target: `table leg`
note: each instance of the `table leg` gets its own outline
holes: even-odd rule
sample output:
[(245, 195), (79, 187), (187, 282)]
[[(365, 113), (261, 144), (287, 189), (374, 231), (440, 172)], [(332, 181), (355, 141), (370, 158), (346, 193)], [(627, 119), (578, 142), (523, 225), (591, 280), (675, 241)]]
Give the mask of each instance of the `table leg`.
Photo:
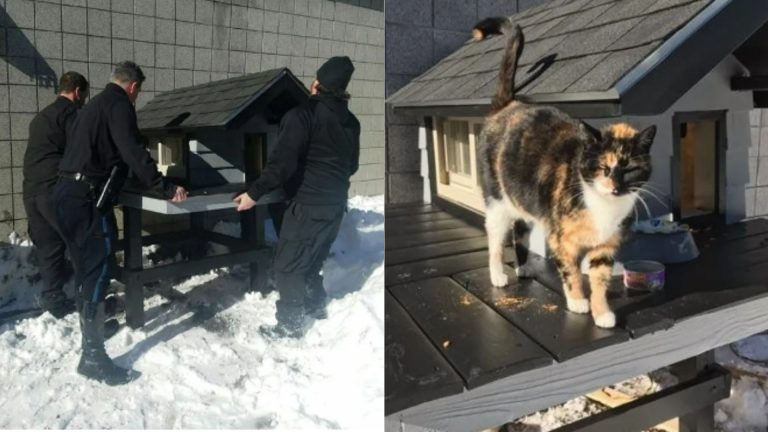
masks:
[[(714, 405), (708, 405), (708, 406), (679, 417), (680, 429), (681, 432), (714, 432)], [(715, 363), (714, 356), (714, 351), (708, 351), (704, 353), (675, 364), (671, 366), (671, 370), (681, 381), (691, 379), (703, 371), (707, 370), (711, 365)]]
[[(259, 248), (264, 246), (264, 221), (266, 217), (266, 208), (263, 206), (258, 206), (248, 211), (241, 213), (241, 238), (247, 241), (253, 248)], [(266, 262), (261, 264), (261, 270), (259, 269), (260, 265), (256, 260), (249, 264), (250, 281), (249, 286), (249, 292), (260, 292), (266, 295), (269, 291), (267, 268)]]
[(127, 324), (132, 328), (141, 328), (144, 324), (144, 300), (143, 285), (138, 278), (136, 272), (142, 271), (142, 235), (141, 210), (123, 206), (124, 224), (125, 254), (125, 261), (124, 266), (127, 275), (126, 280), (125, 298), (126, 320)]

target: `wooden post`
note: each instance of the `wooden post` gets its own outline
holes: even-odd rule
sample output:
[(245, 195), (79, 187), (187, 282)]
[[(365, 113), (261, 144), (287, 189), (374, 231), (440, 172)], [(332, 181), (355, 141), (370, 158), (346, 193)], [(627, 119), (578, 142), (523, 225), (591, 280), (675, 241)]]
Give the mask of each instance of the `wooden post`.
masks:
[(123, 206), (124, 228), (125, 254), (124, 267), (126, 271), (125, 284), (126, 284), (125, 295), (126, 322), (132, 328), (141, 328), (144, 324), (144, 300), (143, 285), (134, 273), (139, 272), (143, 269), (142, 260), (142, 234), (141, 209)]
[[(265, 242), (264, 227), (264, 222), (266, 218), (266, 206), (260, 205), (248, 211), (241, 213), (241, 238), (247, 242), (251, 247), (258, 248), (263, 247)], [(249, 292), (260, 292), (266, 295), (269, 290), (267, 282), (267, 265), (263, 266), (262, 271), (259, 271), (259, 262), (253, 261), (249, 264), (250, 276), (250, 281)]]
[[(710, 368), (715, 363), (714, 356), (714, 351), (710, 350), (696, 356), (675, 364), (671, 366), (671, 370), (681, 381), (691, 379)], [(680, 432), (714, 432), (714, 405), (708, 405), (708, 406), (679, 417)]]

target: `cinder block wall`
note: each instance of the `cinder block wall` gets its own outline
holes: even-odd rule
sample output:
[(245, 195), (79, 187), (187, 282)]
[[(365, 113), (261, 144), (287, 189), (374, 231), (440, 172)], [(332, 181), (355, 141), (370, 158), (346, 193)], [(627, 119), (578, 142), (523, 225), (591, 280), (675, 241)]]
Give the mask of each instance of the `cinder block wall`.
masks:
[[(541, 0), (387, 0), (386, 7), (386, 95), (391, 95), (410, 81), (456, 49), (470, 37), (472, 26), (479, 20), (489, 16), (510, 15), (540, 3)], [(401, 203), (421, 201), (423, 197), (423, 185), (419, 172), (418, 127), (416, 118), (396, 114), (387, 106), (387, 201), (391, 203)]]
[(36, 112), (54, 99), (56, 82), (63, 71), (74, 70), (88, 77), (94, 94), (105, 87), (114, 62), (131, 58), (142, 66), (148, 78), (138, 102), (139, 108), (159, 92), (287, 65), (308, 86), (321, 62), (334, 55), (349, 55), (356, 65), (356, 73), (349, 89), (352, 94), (351, 109), (360, 119), (362, 127), (361, 171), (354, 177), (351, 195), (384, 194), (384, 0), (0, 0), (0, 242), (5, 241), (12, 229), (26, 237), (27, 225), (22, 199), (22, 164), (30, 121)]

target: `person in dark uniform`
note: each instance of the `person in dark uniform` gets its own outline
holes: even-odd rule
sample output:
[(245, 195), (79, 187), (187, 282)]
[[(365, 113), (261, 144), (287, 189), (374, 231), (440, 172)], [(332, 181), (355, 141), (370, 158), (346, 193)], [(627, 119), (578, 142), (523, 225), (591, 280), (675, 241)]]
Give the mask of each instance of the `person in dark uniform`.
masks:
[[(82, 331), (82, 354), (77, 370), (82, 375), (113, 385), (129, 382), (139, 376), (135, 372), (115, 365), (106, 353), (104, 346), (104, 300), (111, 273), (117, 231), (113, 210), (114, 201), (128, 170), (145, 188), (174, 202), (183, 201), (187, 197), (186, 189), (166, 182), (140, 140), (134, 105), (145, 77), (140, 67), (132, 62), (127, 61), (117, 64), (107, 87), (79, 112), (68, 138), (68, 144), (59, 167), (59, 180), (54, 190), (57, 207), (57, 218), (70, 251), (79, 287), (80, 322)], [(113, 179), (110, 197), (101, 208), (97, 208), (98, 197), (113, 173), (117, 173)]]
[(247, 192), (237, 196), (238, 212), (252, 208), (263, 195), (282, 186), (291, 199), (283, 217), (273, 261), (273, 269), (280, 297), (277, 303), (277, 326), (261, 327), (261, 332), (271, 337), (303, 337), (311, 321), (307, 318), (325, 319), (326, 295), (320, 271), (339, 230), (346, 208), (350, 177), (358, 170), (360, 125), (357, 119), (348, 109), (349, 94), (345, 91), (355, 69), (349, 57), (333, 57), (320, 67), (311, 87), (311, 97), (304, 103), (286, 113), (281, 122), (277, 144), (259, 178), (251, 184)]
[(58, 166), (66, 147), (66, 135), (74, 120), (77, 112), (85, 102), (88, 92), (88, 82), (80, 73), (70, 71), (63, 74), (59, 81), (59, 94), (55, 101), (39, 112), (30, 123), (28, 145), (24, 155), (23, 168), (23, 200), (28, 220), (30, 237), (36, 247), (38, 263), (44, 284), (40, 299), (40, 307), (60, 319), (75, 310), (74, 302), (66, 297), (62, 288), (71, 275), (71, 267), (65, 256), (65, 242), (58, 225), (53, 194), (53, 188), (58, 178)]

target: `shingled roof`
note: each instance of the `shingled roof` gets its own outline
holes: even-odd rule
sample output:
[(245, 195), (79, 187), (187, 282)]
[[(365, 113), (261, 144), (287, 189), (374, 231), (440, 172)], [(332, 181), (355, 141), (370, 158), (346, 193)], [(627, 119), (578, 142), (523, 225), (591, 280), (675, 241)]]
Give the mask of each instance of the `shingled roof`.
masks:
[[(762, 0), (554, 0), (512, 16), (513, 21), (522, 26), (526, 41), (517, 77), (517, 86), (531, 80), (518, 92), (532, 101), (562, 105), (582, 115), (648, 114), (662, 112), (726, 56), (768, 20), (768, 10)], [(487, 108), (494, 91), (506, 36), (495, 36), (480, 42), (469, 41), (390, 97), (388, 102), (401, 109), (425, 109), (431, 107), (474, 107), (479, 112)]]
[(309, 93), (301, 82), (286, 68), (280, 68), (178, 89), (158, 94), (137, 112), (139, 127), (142, 131), (162, 129), (181, 129), (207, 127), (226, 127), (233, 123), (253, 105), (257, 102), (266, 99), (285, 97), (286, 92), (297, 102)]

